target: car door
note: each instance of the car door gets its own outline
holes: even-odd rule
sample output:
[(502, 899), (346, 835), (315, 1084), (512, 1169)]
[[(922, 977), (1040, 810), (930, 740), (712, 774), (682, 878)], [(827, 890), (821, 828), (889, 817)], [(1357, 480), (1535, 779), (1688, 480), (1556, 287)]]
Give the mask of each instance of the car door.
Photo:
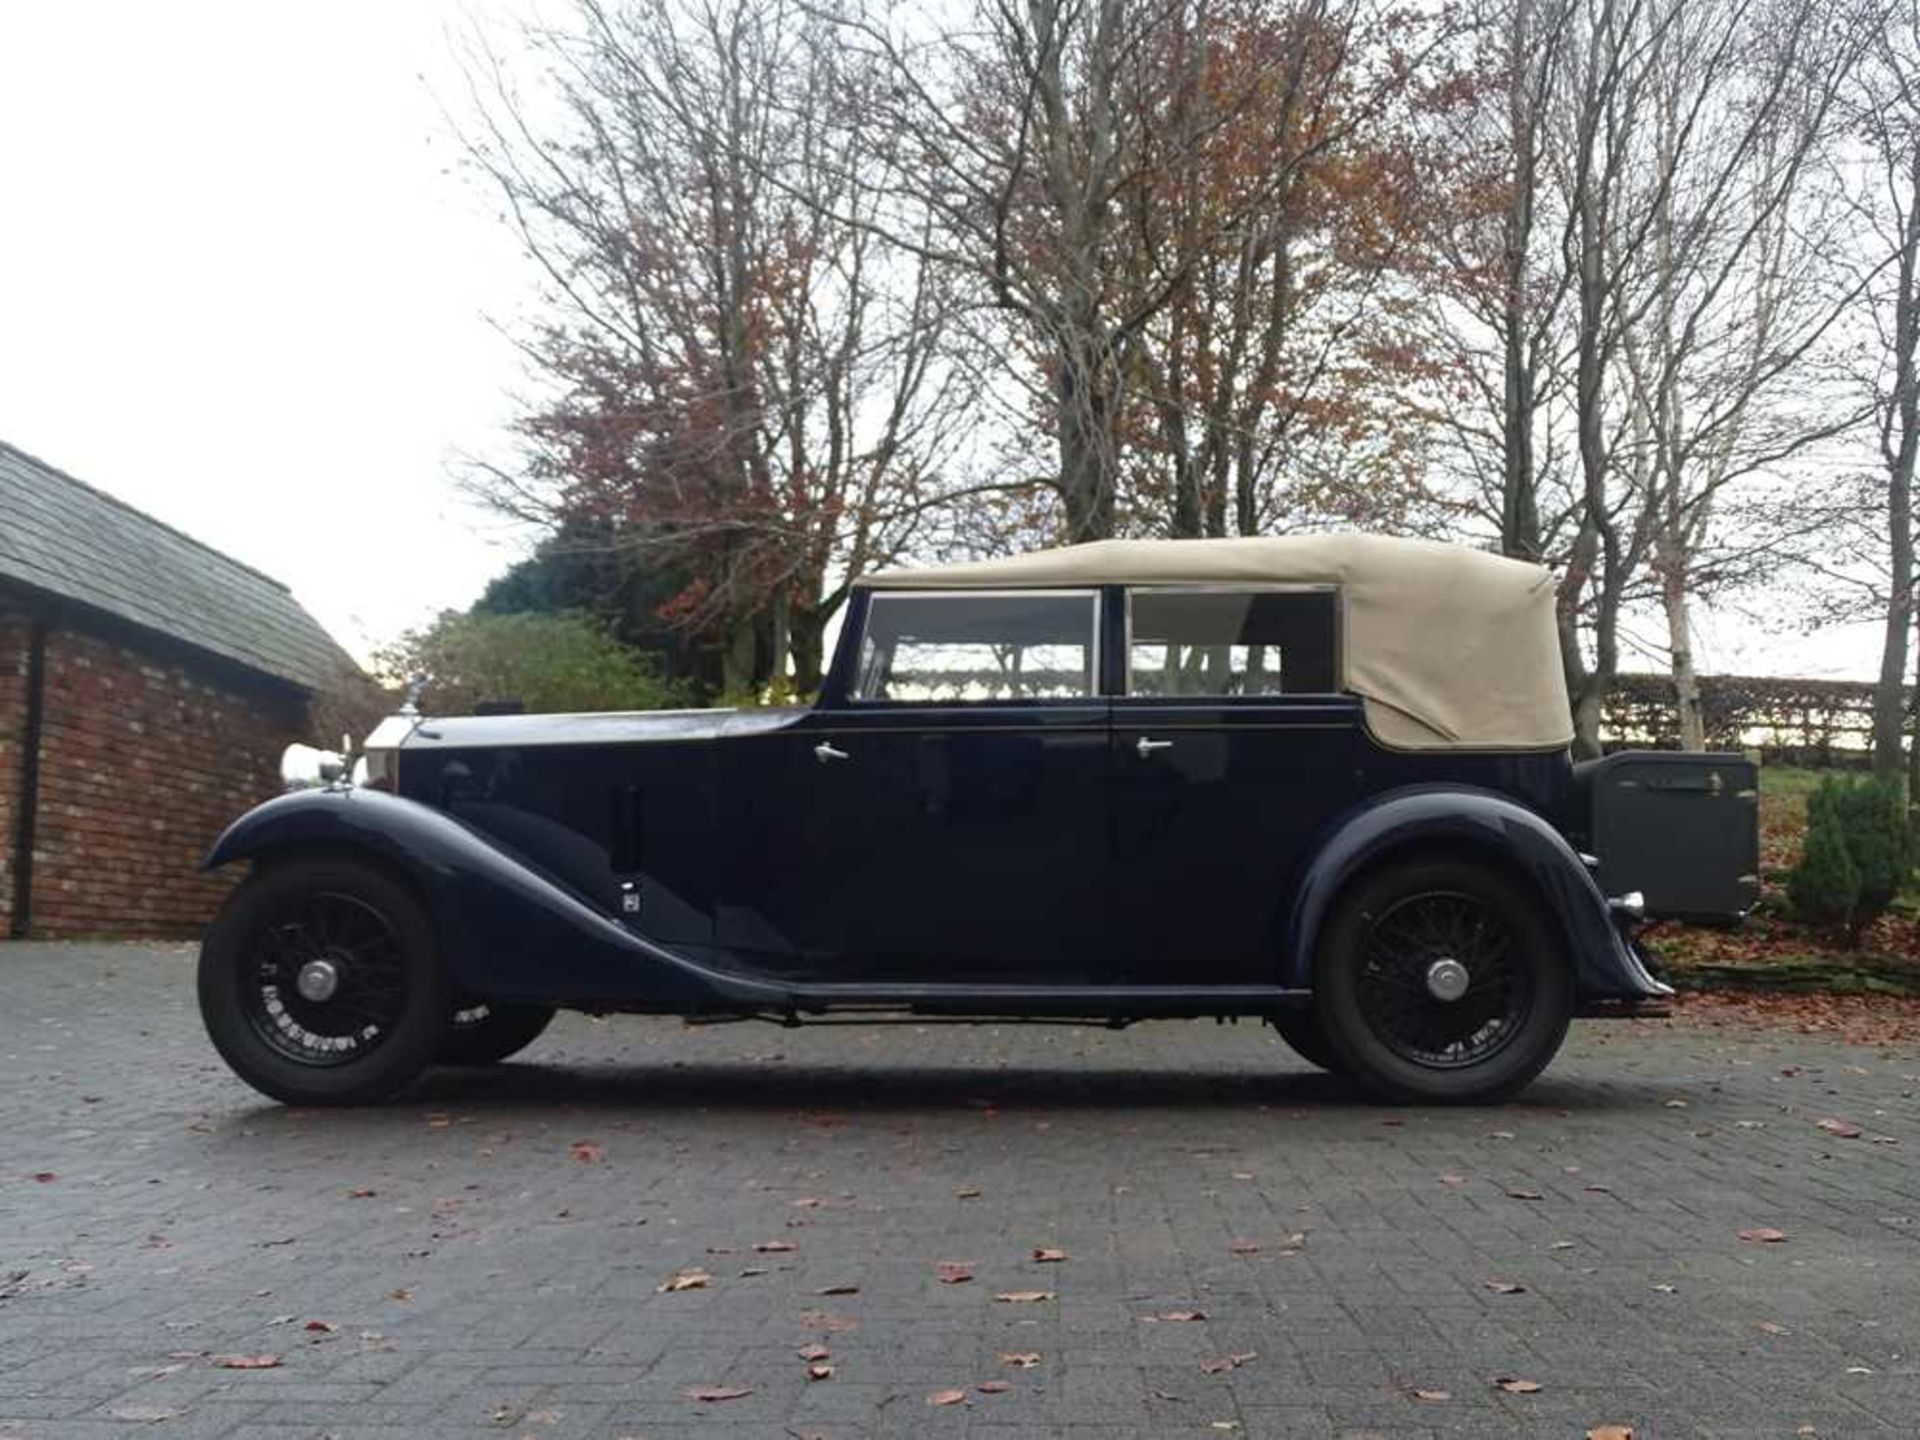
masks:
[(746, 860), (757, 892), (722, 910), (723, 941), (753, 949), (760, 963), (804, 979), (945, 983), (1071, 983), (1085, 978), (1105, 950), (1109, 876), (1108, 705), (1099, 692), (1099, 593), (1086, 589), (997, 593), (876, 591), (857, 599), (847, 623), (858, 627), (851, 672), (838, 677), (807, 721), (780, 735), (779, 783), (770, 787), (753, 832), (779, 850)]
[(1280, 951), (1290, 890), (1321, 826), (1355, 796), (1360, 702), (1338, 692), (1338, 593), (1330, 587), (1200, 588), (1135, 588), (1127, 593), (1121, 696), (1113, 701), (1113, 928), (1116, 960), (1128, 981), (1159, 984), (1271, 982)]

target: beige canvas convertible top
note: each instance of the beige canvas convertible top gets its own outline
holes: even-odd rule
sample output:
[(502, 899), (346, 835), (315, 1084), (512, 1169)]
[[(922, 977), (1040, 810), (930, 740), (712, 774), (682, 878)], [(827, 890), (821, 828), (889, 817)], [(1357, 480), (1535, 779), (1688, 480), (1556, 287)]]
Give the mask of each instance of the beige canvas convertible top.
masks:
[(860, 582), (879, 589), (1012, 588), (1103, 585), (1332, 584), (1343, 595), (1343, 688), (1363, 698), (1368, 727), (1382, 743), (1412, 749), (1559, 749), (1573, 736), (1555, 622), (1555, 591), (1549, 571), (1533, 565), (1451, 544), (1359, 534), (1320, 535), (1176, 540), (1109, 540), (945, 567), (885, 570)]

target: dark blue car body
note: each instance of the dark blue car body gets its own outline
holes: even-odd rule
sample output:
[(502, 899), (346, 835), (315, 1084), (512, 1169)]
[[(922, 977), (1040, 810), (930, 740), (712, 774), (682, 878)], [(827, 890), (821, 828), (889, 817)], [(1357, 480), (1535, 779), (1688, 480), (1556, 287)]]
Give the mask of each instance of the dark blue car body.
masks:
[[(1317, 947), (1331, 910), (1354, 877), (1387, 860), (1432, 855), (1483, 858), (1526, 887), (1562, 941), (1583, 1013), (1642, 1011), (1671, 992), (1648, 973), (1621, 906), (1602, 893), (1585, 847), (1591, 797), (1564, 750), (1413, 752), (1374, 739), (1358, 698), (1337, 693), (1195, 699), (1128, 695), (1121, 662), (1122, 587), (1103, 586), (1098, 694), (1055, 700), (877, 705), (852, 698), (853, 639), (844, 640), (816, 705), (798, 710), (425, 719), (410, 727), (384, 790), (342, 785), (284, 795), (242, 816), (211, 849), (208, 866), (320, 854), (357, 856), (401, 879), (423, 902), (454, 987), (483, 1000), (623, 1011), (795, 1018), (843, 1007), (957, 1015), (1110, 1018), (1284, 1013), (1310, 1001)], [(854, 590), (843, 634), (860, 635), (871, 592)]]

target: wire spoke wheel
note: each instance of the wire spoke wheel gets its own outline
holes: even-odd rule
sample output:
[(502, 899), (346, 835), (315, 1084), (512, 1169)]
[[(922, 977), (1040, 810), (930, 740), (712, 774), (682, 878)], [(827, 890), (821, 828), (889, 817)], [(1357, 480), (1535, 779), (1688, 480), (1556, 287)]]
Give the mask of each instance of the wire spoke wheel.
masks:
[(255, 1033), (276, 1053), (304, 1066), (342, 1066), (365, 1056), (390, 1038), (407, 1010), (409, 974), (400, 934), (382, 911), (358, 896), (324, 889), (292, 896), (258, 918), (240, 978), (242, 1011)]
[(1524, 963), (1513, 931), (1484, 899), (1460, 891), (1431, 891), (1403, 896), (1374, 917), (1363, 934), (1355, 994), (1364, 1023), (1393, 1054), (1425, 1068), (1452, 1070), (1480, 1065), (1502, 1052), (1524, 1026), (1534, 1003), (1534, 966)]

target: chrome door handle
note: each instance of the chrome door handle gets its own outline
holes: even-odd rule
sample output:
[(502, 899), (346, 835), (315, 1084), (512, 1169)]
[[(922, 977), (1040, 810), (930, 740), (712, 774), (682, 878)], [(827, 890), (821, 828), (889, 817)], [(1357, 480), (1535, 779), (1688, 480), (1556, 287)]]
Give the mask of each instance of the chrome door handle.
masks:
[(813, 752), (817, 760), (823, 764), (850, 758), (849, 753), (839, 749), (830, 742), (824, 740), (813, 747)]
[(1154, 752), (1170, 748), (1174, 742), (1167, 740), (1156, 740), (1143, 736), (1137, 741), (1136, 748), (1137, 754), (1144, 760), (1150, 757)]

